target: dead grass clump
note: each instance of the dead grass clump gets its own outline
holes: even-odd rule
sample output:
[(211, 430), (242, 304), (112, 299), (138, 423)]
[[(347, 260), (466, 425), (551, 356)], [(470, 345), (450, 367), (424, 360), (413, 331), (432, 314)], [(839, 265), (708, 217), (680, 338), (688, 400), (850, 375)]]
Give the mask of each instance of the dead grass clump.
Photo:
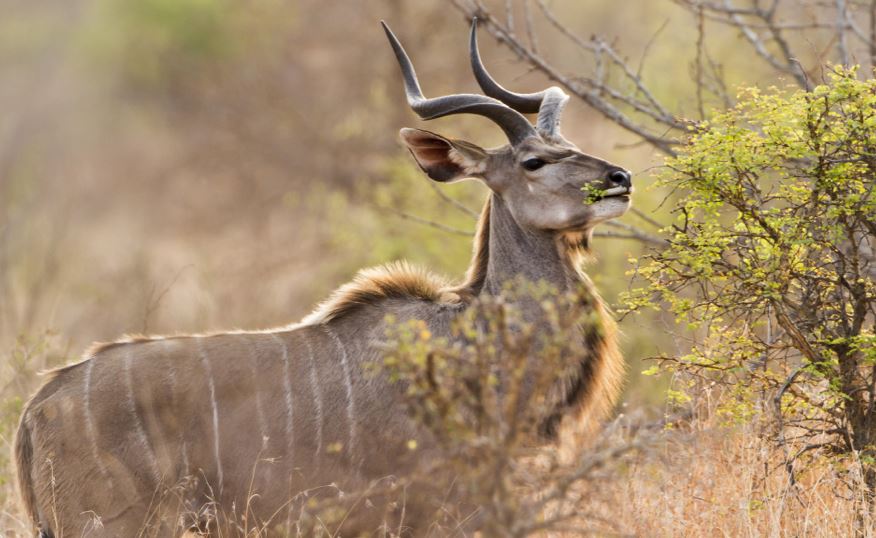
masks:
[[(639, 536), (762, 536), (767, 537), (796, 536), (827, 537), (856, 535), (856, 509), (863, 495), (848, 492), (848, 476), (826, 461), (812, 466), (792, 485), (783, 465), (783, 456), (769, 440), (760, 435), (751, 424), (737, 427), (721, 426), (712, 417), (696, 419), (676, 434), (663, 437), (653, 448), (657, 457), (638, 461), (630, 465), (626, 479), (605, 484), (614, 500), (605, 517), (620, 522), (624, 531)], [(863, 536), (874, 537), (873, 518), (868, 515)]]

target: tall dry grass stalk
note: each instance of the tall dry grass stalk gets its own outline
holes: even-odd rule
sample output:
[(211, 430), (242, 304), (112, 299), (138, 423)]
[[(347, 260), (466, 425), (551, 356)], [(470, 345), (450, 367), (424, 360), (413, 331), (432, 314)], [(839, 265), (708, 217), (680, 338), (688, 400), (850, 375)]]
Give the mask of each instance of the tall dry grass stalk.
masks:
[[(751, 424), (737, 427), (721, 426), (715, 417), (697, 419), (653, 445), (652, 457), (630, 466), (626, 479), (608, 483), (608, 494), (613, 500), (604, 517), (620, 522), (621, 532), (637, 536), (698, 537), (706, 536), (809, 537), (856, 536), (856, 509), (863, 500), (863, 492), (850, 492), (847, 486), (849, 478), (827, 463), (813, 465), (792, 487), (783, 466), (783, 454)], [(865, 514), (865, 537), (876, 536), (873, 517)]]

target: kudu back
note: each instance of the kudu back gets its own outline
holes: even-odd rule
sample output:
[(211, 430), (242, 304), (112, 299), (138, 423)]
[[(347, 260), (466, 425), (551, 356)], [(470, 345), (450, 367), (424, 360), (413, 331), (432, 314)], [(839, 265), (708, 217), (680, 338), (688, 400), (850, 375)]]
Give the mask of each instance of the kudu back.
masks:
[[(400, 136), (423, 171), (437, 183), (476, 177), (491, 189), (479, 223), (472, 262), (464, 281), (453, 286), (423, 270), (400, 263), (364, 270), (299, 323), (274, 330), (186, 336), (135, 338), (92, 347), (80, 362), (53, 371), (25, 407), (15, 441), (19, 486), (27, 512), (40, 536), (173, 536), (234, 513), (239, 528), (279, 529), (295, 525), (310, 499), (358, 490), (385, 477), (403, 475), (436, 454), (416, 422), (402, 410), (399, 387), (366, 367), (380, 358), (389, 315), (396, 320), (422, 320), (433, 335), (450, 337), (450, 324), (481, 296), (499, 294), (510, 278), (547, 282), (560, 291), (583, 288), (590, 295), (594, 317), (601, 326), (571, 379), (562, 379), (564, 398), (558, 401), (554, 420), (597, 420), (613, 407), (624, 368), (614, 340), (613, 322), (586, 277), (579, 271), (577, 259), (596, 223), (622, 215), (630, 205), (630, 173), (582, 152), (559, 133), (560, 116), (568, 97), (556, 86), (535, 94), (514, 94), (495, 82), (480, 63), (474, 22), (470, 42), (472, 68), (485, 95), (464, 94), (424, 98), (408, 55), (387, 26), (383, 25), (401, 68), (409, 106), (424, 120), (466, 112), (493, 120), (506, 134), (510, 144), (490, 150), (422, 130), (403, 129)], [(380, 524), (396, 525), (401, 515), (373, 503), (359, 503), (341, 529), (345, 535), (374, 530)], [(430, 507), (407, 506), (402, 524), (413, 534), (423, 534)], [(406, 446), (410, 439), (420, 439), (420, 449), (413, 451)], [(602, 194), (597, 199), (581, 191), (595, 188)], [(538, 113), (536, 124), (529, 123), (526, 113)]]

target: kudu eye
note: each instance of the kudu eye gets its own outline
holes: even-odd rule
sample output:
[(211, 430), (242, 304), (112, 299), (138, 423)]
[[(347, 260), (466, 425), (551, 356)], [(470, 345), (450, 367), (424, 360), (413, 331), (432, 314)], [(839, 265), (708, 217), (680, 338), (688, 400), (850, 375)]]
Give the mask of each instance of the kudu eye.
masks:
[(522, 166), (528, 171), (534, 171), (539, 169), (543, 167), (547, 162), (537, 157), (533, 157), (526, 160), (522, 162)]

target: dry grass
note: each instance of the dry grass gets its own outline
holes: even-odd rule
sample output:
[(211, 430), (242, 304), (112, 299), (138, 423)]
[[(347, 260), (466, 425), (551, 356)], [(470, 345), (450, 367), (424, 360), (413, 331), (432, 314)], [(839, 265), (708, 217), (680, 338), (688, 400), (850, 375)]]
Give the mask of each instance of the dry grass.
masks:
[[(816, 465), (800, 476), (796, 487), (790, 487), (779, 450), (754, 432), (751, 425), (731, 428), (718, 426), (705, 421), (690, 425), (688, 432), (671, 435), (655, 445), (652, 457), (631, 467), (626, 479), (613, 482), (609, 487), (613, 507), (605, 516), (620, 523), (620, 531), (638, 536), (755, 536), (759, 537), (802, 536), (820, 537), (855, 536), (857, 500), (830, 465)], [(874, 536), (872, 516), (864, 519), (867, 537)]]

